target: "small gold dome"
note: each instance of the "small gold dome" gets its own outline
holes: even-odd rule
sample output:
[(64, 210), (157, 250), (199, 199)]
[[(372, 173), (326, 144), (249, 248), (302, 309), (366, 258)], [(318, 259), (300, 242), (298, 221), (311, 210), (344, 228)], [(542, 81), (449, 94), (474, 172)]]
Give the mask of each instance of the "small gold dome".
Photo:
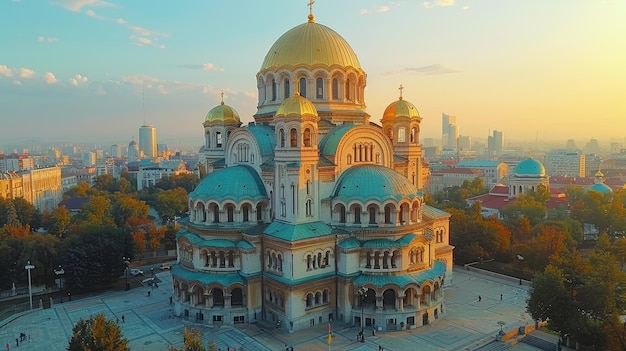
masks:
[(346, 40), (333, 30), (323, 25), (311, 21), (306, 23), (296, 26), (285, 33), (274, 43), (265, 57), (260, 72), (285, 66), (294, 67), (299, 65), (314, 66), (319, 65), (329, 67), (337, 65), (341, 67), (352, 67), (359, 70), (361, 69), (360, 63), (355, 53)]
[(276, 111), (275, 118), (303, 117), (308, 116), (318, 117), (317, 111), (313, 103), (309, 100), (303, 97), (296, 93), (295, 95), (283, 101)]
[(382, 121), (384, 122), (392, 120), (399, 117), (404, 117), (411, 118), (415, 117), (420, 118), (417, 108), (411, 103), (401, 98), (400, 99), (390, 104), (384, 111)]
[(222, 100), (221, 104), (211, 109), (206, 116), (205, 122), (224, 122), (228, 123), (229, 122), (240, 123), (240, 118), (237, 112), (231, 107), (227, 105), (226, 106)]

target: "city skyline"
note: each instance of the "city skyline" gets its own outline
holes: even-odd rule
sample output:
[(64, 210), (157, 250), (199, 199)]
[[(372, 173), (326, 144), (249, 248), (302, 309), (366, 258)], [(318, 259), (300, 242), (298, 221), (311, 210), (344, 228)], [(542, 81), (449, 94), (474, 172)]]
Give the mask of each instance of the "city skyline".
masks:
[[(175, 6), (155, 6), (149, 1), (126, 3), (96, 0), (55, 1), (50, 3), (9, 0), (0, 3), (1, 34), (6, 50), (0, 58), (0, 103), (4, 125), (0, 130), (0, 145), (28, 140), (57, 141), (116, 140), (121, 145), (137, 138), (139, 125), (153, 124), (159, 132), (159, 141), (195, 137), (201, 145), (203, 116), (220, 102), (223, 90), (226, 103), (237, 110), (244, 124), (253, 121), (257, 103), (255, 75), (273, 42), (286, 30), (304, 22), (309, 12), (306, 1), (275, 1), (271, 5), (255, 2), (177, 2)], [(576, 140), (579, 144), (592, 138), (623, 140), (621, 117), (626, 111), (619, 84), (626, 79), (626, 49), (618, 44), (626, 26), (621, 19), (626, 12), (625, 1), (564, 1), (536, 2), (460, 1), (446, 0), (419, 2), (357, 1), (330, 2), (319, 0), (312, 6), (316, 21), (337, 31), (351, 44), (368, 76), (365, 100), (372, 122), (378, 123), (386, 106), (398, 98), (401, 83), (404, 98), (416, 105), (423, 119), (421, 138), (441, 138), (441, 113), (456, 115), (459, 134), (485, 139), (495, 129), (503, 132), (507, 140)]]

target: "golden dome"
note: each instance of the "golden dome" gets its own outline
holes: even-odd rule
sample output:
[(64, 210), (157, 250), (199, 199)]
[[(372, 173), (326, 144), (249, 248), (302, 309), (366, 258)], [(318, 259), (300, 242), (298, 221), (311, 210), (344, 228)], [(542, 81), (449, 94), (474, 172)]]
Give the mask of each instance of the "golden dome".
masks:
[(325, 26), (311, 21), (297, 26), (284, 33), (273, 45), (265, 57), (260, 72), (284, 66), (289, 66), (294, 67), (299, 65), (314, 66), (318, 65), (330, 67), (336, 65), (343, 67), (352, 67), (360, 70), (361, 68), (359, 61), (355, 53), (346, 40), (333, 30)]
[(415, 118), (414, 117), (420, 118), (417, 108), (411, 103), (407, 101), (400, 97), (398, 100), (390, 104), (384, 111), (382, 121), (389, 121), (399, 117)]
[(224, 101), (222, 101), (221, 104), (211, 109), (206, 116), (205, 122), (224, 122), (228, 123), (229, 122), (240, 123), (240, 118), (237, 112), (233, 108), (229, 106), (224, 104)]
[(303, 97), (296, 93), (295, 95), (283, 101), (276, 112), (275, 118), (280, 118), (299, 117), (310, 116), (317, 117), (318, 115), (317, 111), (313, 103), (309, 100)]

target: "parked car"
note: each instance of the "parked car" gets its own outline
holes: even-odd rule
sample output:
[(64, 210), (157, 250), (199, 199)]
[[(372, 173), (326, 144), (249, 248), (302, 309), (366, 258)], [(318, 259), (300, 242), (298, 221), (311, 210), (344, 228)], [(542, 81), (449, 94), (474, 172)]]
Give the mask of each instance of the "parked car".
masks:
[(170, 270), (172, 267), (172, 265), (168, 263), (162, 263), (159, 267), (160, 270)]
[(143, 275), (143, 271), (139, 269), (135, 268), (131, 269), (130, 270), (131, 275), (135, 276), (142, 275)]
[(158, 284), (155, 278), (149, 278), (142, 280), (142, 284), (149, 286), (159, 287), (158, 286)]

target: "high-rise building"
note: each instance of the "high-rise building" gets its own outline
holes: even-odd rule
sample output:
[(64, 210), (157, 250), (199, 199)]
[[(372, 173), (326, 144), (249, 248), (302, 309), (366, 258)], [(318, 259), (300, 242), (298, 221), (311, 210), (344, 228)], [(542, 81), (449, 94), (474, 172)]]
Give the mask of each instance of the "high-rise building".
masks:
[(544, 163), (546, 171), (549, 176), (559, 176), (582, 177), (586, 176), (585, 168), (586, 169), (585, 155), (578, 150), (558, 149), (547, 151), (544, 157)]
[(488, 136), (488, 148), (489, 154), (493, 155), (497, 155), (501, 153), (503, 149), (503, 132), (496, 130), (494, 130), (491, 136)]
[(456, 116), (452, 116), (442, 113), (442, 149), (448, 148), (451, 149), (457, 149), (457, 140), (459, 131), (456, 122)]
[(156, 128), (151, 125), (145, 125), (140, 127), (139, 132), (139, 150), (143, 153), (143, 157), (149, 158), (153, 158), (157, 156), (157, 147)]
[(115, 144), (111, 146), (110, 151), (110, 156), (116, 158), (121, 158), (122, 156), (122, 151), (120, 145), (116, 144)]

